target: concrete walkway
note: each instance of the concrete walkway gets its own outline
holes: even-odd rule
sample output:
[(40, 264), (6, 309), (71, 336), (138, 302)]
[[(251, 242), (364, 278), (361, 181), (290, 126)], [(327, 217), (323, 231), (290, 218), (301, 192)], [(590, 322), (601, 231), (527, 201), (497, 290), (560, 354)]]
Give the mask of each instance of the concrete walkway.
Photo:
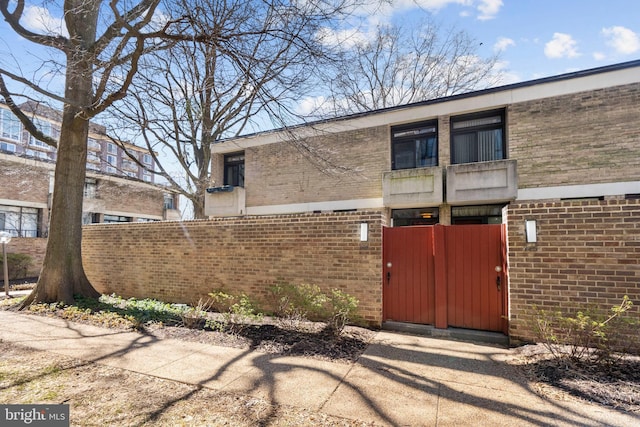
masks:
[(169, 339), (160, 339), (139, 333), (118, 331), (70, 322), (61, 319), (0, 311), (0, 340), (154, 376), (262, 398), (275, 403), (295, 406), (346, 418), (368, 421), (382, 425), (415, 426), (575, 426), (625, 426), (640, 425), (640, 417), (581, 402), (548, 400), (537, 396), (517, 370), (503, 362), (511, 350), (499, 347), (378, 331), (373, 342), (357, 362), (350, 364), (325, 362), (301, 357), (289, 357)]

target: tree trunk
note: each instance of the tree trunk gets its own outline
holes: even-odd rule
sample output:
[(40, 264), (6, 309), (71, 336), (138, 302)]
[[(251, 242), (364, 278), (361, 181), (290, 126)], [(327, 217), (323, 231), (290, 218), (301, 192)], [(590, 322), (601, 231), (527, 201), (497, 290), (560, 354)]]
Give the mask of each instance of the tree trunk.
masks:
[(193, 196), (195, 197), (189, 198), (193, 206), (193, 215), (194, 219), (206, 219), (209, 217), (205, 215), (205, 203), (204, 201), (205, 197), (199, 193)]
[(83, 201), (86, 167), (89, 120), (79, 106), (90, 106), (92, 97), (92, 75), (90, 62), (77, 55), (70, 55), (67, 62), (66, 87), (65, 95), (73, 104), (66, 104), (64, 108), (56, 160), (54, 188), (47, 246), (43, 265), (37, 285), (21, 307), (40, 302), (63, 302), (70, 305), (74, 302), (74, 294), (97, 299), (100, 295), (90, 283), (83, 269), (81, 253)]

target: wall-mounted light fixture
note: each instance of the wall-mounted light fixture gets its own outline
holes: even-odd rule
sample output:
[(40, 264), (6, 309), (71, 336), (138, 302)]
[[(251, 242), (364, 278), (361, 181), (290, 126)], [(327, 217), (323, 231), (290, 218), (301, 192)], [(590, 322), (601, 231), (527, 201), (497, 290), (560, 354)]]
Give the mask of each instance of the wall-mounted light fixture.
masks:
[(537, 241), (537, 233), (536, 220), (525, 220), (525, 228), (526, 242), (529, 243), (536, 243)]
[(360, 226), (360, 240), (361, 242), (365, 242), (368, 241), (368, 223), (361, 223)]

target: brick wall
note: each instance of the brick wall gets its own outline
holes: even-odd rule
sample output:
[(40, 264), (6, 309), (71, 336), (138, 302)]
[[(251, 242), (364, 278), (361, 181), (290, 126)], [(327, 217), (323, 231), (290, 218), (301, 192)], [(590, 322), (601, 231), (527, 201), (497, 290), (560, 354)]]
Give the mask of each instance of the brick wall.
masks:
[(33, 160), (20, 158), (12, 155), (4, 155), (0, 154), (0, 199), (4, 199), (47, 204), (49, 189), (49, 171), (53, 171), (54, 165), (50, 163), (49, 168), (44, 167), (45, 163)]
[(507, 114), (509, 157), (518, 161), (519, 188), (640, 180), (640, 127), (637, 120), (640, 115), (640, 84), (633, 84), (509, 105)]
[[(251, 148), (245, 151), (245, 185), (247, 206), (264, 206), (297, 203), (376, 198), (382, 197), (382, 172), (390, 169), (390, 135), (388, 125), (308, 138), (303, 141), (283, 142)], [(217, 185), (222, 185), (223, 180), (222, 155), (215, 155), (212, 161), (213, 177)]]
[[(533, 339), (530, 314), (534, 305), (545, 310), (569, 310), (578, 307), (596, 306), (607, 309), (620, 303), (624, 295), (628, 295), (635, 304), (633, 316), (638, 316), (640, 301), (640, 199), (613, 198), (605, 201), (522, 202), (509, 204), (508, 211), (509, 266), (510, 288), (510, 335), (514, 338)], [(527, 244), (525, 240), (524, 220), (537, 220), (537, 244)]]
[[(83, 231), (83, 261), (87, 275), (95, 287), (102, 293), (116, 293), (125, 297), (154, 298), (169, 302), (193, 303), (215, 289), (224, 288), (248, 293), (264, 300), (269, 286), (280, 280), (296, 284), (306, 283), (318, 285), (323, 289), (339, 288), (355, 296), (360, 302), (360, 315), (373, 324), (380, 324), (382, 315), (381, 277), (383, 212), (359, 212), (270, 216), (195, 221), (129, 224), (101, 224), (85, 227)], [(360, 242), (360, 225), (363, 221), (369, 224), (369, 242)]]
[(37, 277), (40, 273), (46, 250), (47, 239), (43, 238), (17, 238), (15, 236), (7, 246), (7, 253), (26, 254), (31, 256), (33, 260), (33, 264), (27, 274), (28, 277)]
[(155, 187), (149, 184), (121, 179), (106, 177), (97, 177), (96, 198), (85, 198), (83, 204), (83, 210), (86, 212), (120, 212), (129, 216), (150, 217), (162, 217), (163, 213), (163, 197), (164, 193), (163, 189)]

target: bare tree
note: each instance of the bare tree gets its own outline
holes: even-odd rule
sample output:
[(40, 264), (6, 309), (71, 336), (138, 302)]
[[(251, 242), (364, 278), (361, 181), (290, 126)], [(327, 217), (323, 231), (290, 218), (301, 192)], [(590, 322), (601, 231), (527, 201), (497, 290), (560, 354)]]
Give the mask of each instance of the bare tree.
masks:
[[(209, 175), (211, 144), (222, 139), (269, 125), (284, 126), (291, 122), (304, 120), (295, 116), (293, 107), (315, 82), (311, 79), (325, 63), (333, 58), (333, 50), (321, 39), (322, 29), (336, 23), (356, 2), (352, 0), (308, 0), (300, 2), (226, 0), (178, 0), (173, 8), (196, 11), (198, 19), (190, 22), (192, 32), (217, 35), (217, 44), (205, 44), (189, 41), (176, 42), (170, 49), (146, 57), (129, 95), (114, 110), (115, 140), (135, 139), (143, 142), (151, 152), (161, 175), (169, 182), (170, 186), (192, 202), (194, 218), (204, 218), (204, 198), (206, 188), (211, 185)], [(179, 169), (177, 175), (171, 167)]]
[[(52, 51), (51, 62), (43, 59), (41, 67), (49, 67), (51, 74), (64, 76), (64, 83), (59, 91), (53, 90), (51, 85), (4, 67), (0, 68), (0, 94), (28, 131), (37, 138), (58, 148), (48, 242), (42, 270), (36, 288), (23, 303), (23, 307), (34, 302), (73, 302), (75, 295), (94, 297), (99, 295), (87, 279), (82, 264), (81, 248), (83, 187), (85, 180), (89, 121), (125, 95), (138, 68), (139, 60), (143, 53), (160, 40), (183, 37), (182, 24), (189, 17), (181, 17), (180, 21), (163, 20), (164, 25), (151, 25), (156, 14), (158, 0), (141, 0), (137, 3), (93, 0), (67, 0), (62, 4), (45, 1), (42, 5), (42, 10), (59, 8), (68, 35), (63, 31), (31, 31), (25, 23), (25, 0), (0, 0), (0, 13), (15, 32), (28, 41)], [(64, 106), (59, 141), (43, 135), (28, 114), (19, 107), (15, 99), (28, 97), (26, 93), (35, 93), (36, 97)], [(21, 91), (10, 91), (6, 79), (23, 88)]]
[(331, 82), (331, 94), (321, 109), (324, 113), (328, 110), (341, 114), (346, 114), (407, 104), (471, 91), (492, 86), (498, 83), (501, 76), (496, 67), (498, 57), (481, 58), (478, 54), (480, 44), (463, 31), (450, 30), (446, 31), (430, 21), (426, 21), (410, 30), (406, 30), (400, 26), (386, 25), (378, 26), (370, 38), (353, 43), (353, 48), (345, 51), (345, 56), (335, 73), (326, 78)]

